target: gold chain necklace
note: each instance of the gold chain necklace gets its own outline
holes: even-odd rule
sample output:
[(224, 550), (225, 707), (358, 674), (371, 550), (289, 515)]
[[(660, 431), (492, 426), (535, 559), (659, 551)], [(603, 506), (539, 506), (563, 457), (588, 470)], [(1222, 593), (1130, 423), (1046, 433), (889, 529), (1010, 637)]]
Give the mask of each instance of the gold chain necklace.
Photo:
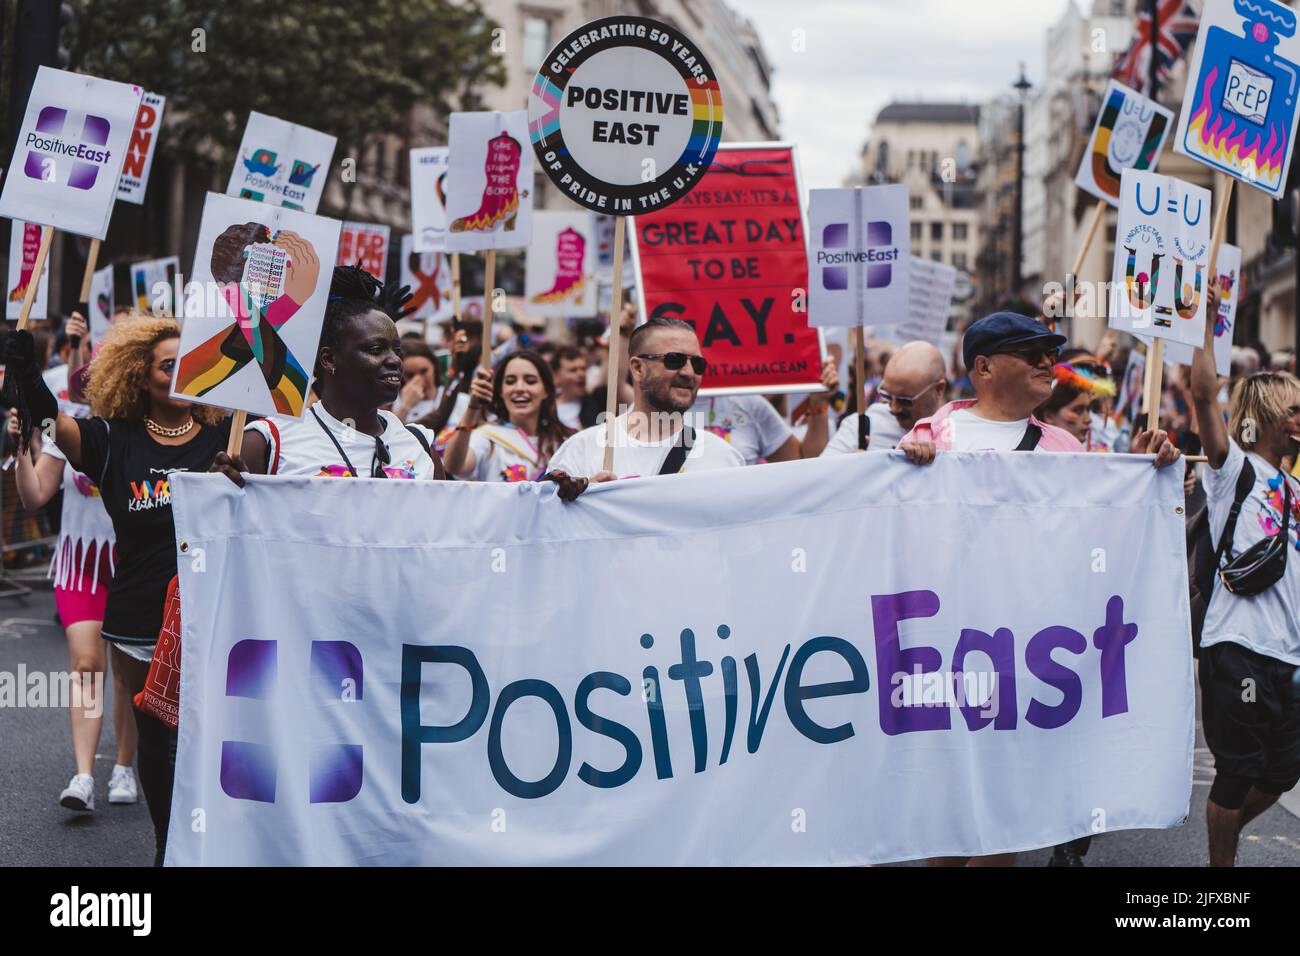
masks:
[(144, 422), (148, 430), (157, 435), (164, 437), (179, 437), (188, 433), (194, 426), (195, 422), (192, 417), (183, 425), (170, 428), (161, 426), (146, 416)]

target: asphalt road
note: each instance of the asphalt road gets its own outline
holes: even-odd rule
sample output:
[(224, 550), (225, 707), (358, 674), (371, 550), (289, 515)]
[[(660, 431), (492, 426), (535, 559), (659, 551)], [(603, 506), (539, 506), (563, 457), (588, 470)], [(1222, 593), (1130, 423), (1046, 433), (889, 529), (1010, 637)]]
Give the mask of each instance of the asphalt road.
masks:
[[(72, 813), (58, 806), (58, 795), (73, 772), (68, 719), (65, 710), (52, 708), (0, 708), (0, 866), (30, 865), (107, 866), (148, 866), (153, 858), (153, 832), (143, 798), (133, 806), (110, 806), (107, 802), (107, 784), (115, 753), (111, 720), (106, 720), (95, 762), (97, 811), (89, 814)], [(1212, 772), (1212, 759), (1205, 747), (1198, 723), (1191, 816), (1184, 826), (1168, 830), (1125, 831), (1095, 838), (1086, 860), (1089, 866), (1202, 866), (1206, 861), (1204, 807)], [(0, 671), (15, 673), (21, 661), (29, 672), (67, 670), (67, 651), (62, 629), (54, 622), (54, 601), (50, 592), (37, 592), (28, 597), (0, 599)], [(1239, 865), (1300, 867), (1300, 796), (1288, 795), (1291, 812), (1279, 805), (1271, 808), (1246, 830), (1239, 853)], [(1020, 865), (1045, 865), (1050, 850), (1022, 854)], [(105, 712), (111, 714), (111, 699)]]

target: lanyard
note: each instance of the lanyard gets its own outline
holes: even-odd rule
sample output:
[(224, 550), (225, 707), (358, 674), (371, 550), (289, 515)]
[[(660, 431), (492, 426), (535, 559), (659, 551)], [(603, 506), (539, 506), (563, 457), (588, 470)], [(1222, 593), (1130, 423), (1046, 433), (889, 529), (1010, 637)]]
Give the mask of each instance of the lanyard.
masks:
[[(346, 466), (354, 478), (360, 477), (347, 454), (332, 431), (320, 418), (313, 405), (311, 411), (313, 416), (321, 428), (331, 440)], [(371, 477), (387, 477), (383, 473), (375, 474), (375, 459), (372, 457), (372, 472)], [(376, 443), (380, 439), (376, 438)]]

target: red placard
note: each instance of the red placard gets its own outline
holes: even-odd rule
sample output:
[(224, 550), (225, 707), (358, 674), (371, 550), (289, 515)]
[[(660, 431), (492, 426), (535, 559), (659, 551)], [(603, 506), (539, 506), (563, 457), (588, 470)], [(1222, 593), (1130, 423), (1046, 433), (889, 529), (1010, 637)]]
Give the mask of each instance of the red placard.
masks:
[(807, 269), (805, 226), (799, 197), (796, 159), (793, 147), (785, 144), (722, 145), (698, 187), (669, 207), (634, 217), (633, 252), (638, 269), (641, 315), (681, 318), (694, 326), (709, 364), (700, 393), (820, 391), (821, 350), (818, 332), (808, 327), (806, 309)]
[(388, 246), (390, 230), (387, 225), (344, 222), (341, 227), (337, 260), (340, 265), (352, 266), (357, 265), (382, 281), (385, 277)]

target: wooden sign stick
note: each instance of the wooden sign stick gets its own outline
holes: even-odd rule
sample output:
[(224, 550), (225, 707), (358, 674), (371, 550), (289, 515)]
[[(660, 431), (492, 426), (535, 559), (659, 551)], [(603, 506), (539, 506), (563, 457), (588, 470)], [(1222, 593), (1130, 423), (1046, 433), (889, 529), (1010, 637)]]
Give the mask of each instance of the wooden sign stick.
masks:
[(242, 440), (247, 418), (247, 412), (243, 410), (236, 410), (232, 416), (231, 430), (226, 451), (229, 457), (234, 458), (242, 453)]
[[(93, 238), (90, 244), (79, 297), (78, 303), (86, 306), (88, 311), (91, 286), (99, 255), (101, 243), (101, 239)], [(88, 313), (85, 317), (88, 323), (90, 318)]]
[(863, 326), (859, 325), (853, 327), (854, 370), (855, 380), (855, 401), (859, 416), (866, 416), (866, 409), (865, 398), (866, 394), (865, 375), (865, 347)]
[(492, 338), (494, 311), (492, 302), (495, 279), (495, 250), (489, 250), (486, 255), (484, 287), (484, 310), (482, 328), (481, 366), (491, 372), (492, 366)]
[(602, 470), (612, 471), (615, 439), (614, 421), (617, 413), (619, 370), (621, 355), (621, 319), (623, 288), (622, 279), (626, 221), (626, 216), (617, 216), (615, 222), (613, 266), (613, 284), (611, 297), (606, 385), (607, 390), (605, 430), (605, 443)]
[(1104, 217), (1108, 202), (1104, 200), (1099, 200), (1096, 205), (1084, 238), (1076, 256), (1070, 274), (1074, 277), (1077, 284), (1077, 278), (1092, 243)]
[(39, 286), (41, 276), (44, 270), (54, 231), (52, 226), (42, 226), (42, 234), (41, 241), (22, 303), (16, 329), (23, 330), (27, 328), (29, 317)]

